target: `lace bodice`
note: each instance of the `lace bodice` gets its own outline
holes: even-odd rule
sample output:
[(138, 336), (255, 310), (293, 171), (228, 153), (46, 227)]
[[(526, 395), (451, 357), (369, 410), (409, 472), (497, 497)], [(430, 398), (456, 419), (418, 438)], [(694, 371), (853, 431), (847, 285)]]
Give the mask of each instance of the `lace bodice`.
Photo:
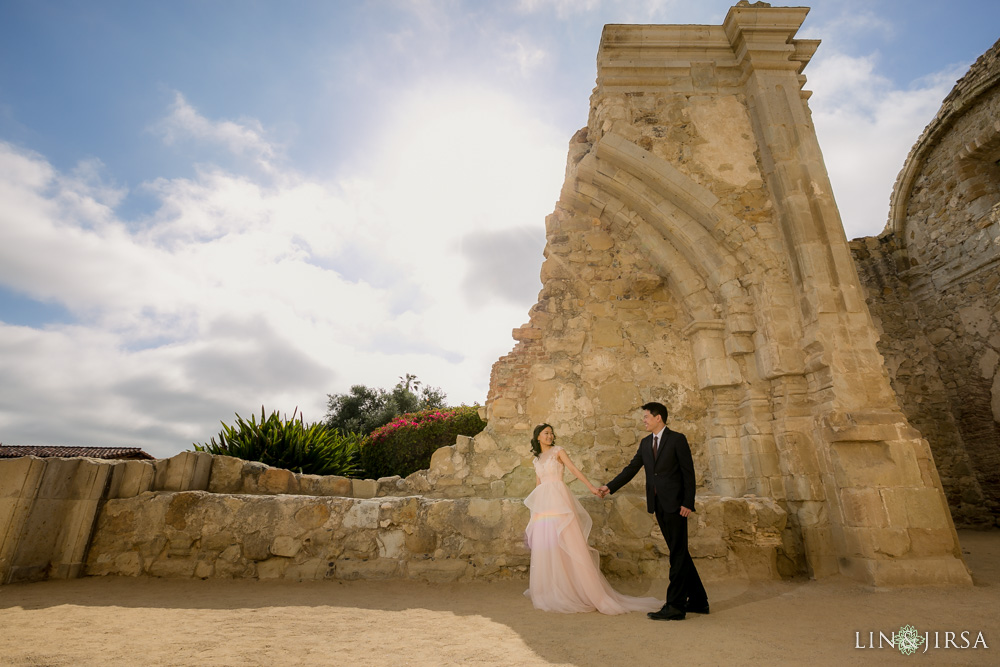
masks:
[(553, 447), (539, 455), (534, 461), (535, 470), (537, 475), (542, 482), (563, 481), (563, 474), (565, 466), (558, 457), (558, 453), (562, 448), (554, 445)]

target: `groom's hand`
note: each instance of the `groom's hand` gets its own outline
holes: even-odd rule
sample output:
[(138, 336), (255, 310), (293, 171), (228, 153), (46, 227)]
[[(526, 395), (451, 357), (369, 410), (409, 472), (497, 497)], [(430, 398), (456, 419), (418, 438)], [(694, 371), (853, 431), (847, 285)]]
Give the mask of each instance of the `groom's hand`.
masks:
[(607, 485), (603, 485), (598, 489), (601, 499), (605, 498), (610, 494), (610, 490)]
[(685, 518), (689, 516), (692, 512), (692, 510), (686, 507), (682, 506), (679, 511), (680, 516)]

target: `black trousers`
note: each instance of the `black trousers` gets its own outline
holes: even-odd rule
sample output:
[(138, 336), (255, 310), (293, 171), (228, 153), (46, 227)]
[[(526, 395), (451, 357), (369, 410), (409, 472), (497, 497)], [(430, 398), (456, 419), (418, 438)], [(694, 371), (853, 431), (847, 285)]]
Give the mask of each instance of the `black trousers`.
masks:
[(666, 604), (682, 611), (686, 611), (688, 604), (695, 607), (705, 606), (708, 602), (707, 594), (688, 550), (688, 533), (687, 518), (680, 516), (679, 511), (666, 513), (657, 505), (655, 513), (656, 518), (669, 550), (669, 582), (666, 598)]

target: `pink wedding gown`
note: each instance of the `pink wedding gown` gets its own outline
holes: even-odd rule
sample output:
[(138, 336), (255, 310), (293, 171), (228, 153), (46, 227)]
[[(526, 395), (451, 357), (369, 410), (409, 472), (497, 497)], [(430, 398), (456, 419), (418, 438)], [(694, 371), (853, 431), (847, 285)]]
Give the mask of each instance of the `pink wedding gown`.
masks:
[(592, 526), (591, 518), (563, 481), (564, 464), (556, 457), (560, 447), (553, 447), (538, 456), (533, 463), (540, 483), (523, 501), (532, 513), (526, 531), (526, 540), (531, 552), (528, 595), (536, 609), (565, 613), (597, 611), (606, 614), (619, 614), (634, 611), (654, 611), (661, 608), (663, 602), (652, 597), (638, 598), (620, 594), (613, 590), (600, 571), (598, 551), (589, 547), (587, 540)]

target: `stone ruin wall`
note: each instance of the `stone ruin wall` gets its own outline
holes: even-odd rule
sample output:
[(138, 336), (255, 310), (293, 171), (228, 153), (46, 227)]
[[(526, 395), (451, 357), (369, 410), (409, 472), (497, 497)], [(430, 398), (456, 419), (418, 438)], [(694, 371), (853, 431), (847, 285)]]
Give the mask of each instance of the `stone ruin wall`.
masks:
[[(547, 242), (540, 295), (527, 323), (514, 331), (516, 348), (494, 366), (488, 401), (488, 435), (499, 451), (526, 452), (532, 426), (548, 421), (583, 471), (600, 483), (621, 469), (633, 454), (641, 433), (638, 405), (660, 399), (673, 411), (670, 425), (691, 435), (701, 499), (770, 498), (789, 514), (777, 560), (793, 571), (819, 576), (841, 572), (871, 583), (970, 582), (929, 446), (901, 413), (876, 344), (878, 339), (843, 231), (809, 115), (801, 72), (819, 42), (792, 38), (808, 10), (742, 2), (730, 11), (723, 26), (606, 26), (598, 56), (598, 74), (588, 124), (571, 142), (565, 183), (555, 212), (546, 220)], [(507, 491), (523, 493), (532, 482), (529, 458), (501, 479)], [(641, 493), (641, 480), (625, 491)]]
[(906, 415), (929, 441), (955, 523), (979, 528), (995, 526), (1000, 518), (1000, 287), (1000, 87), (1000, 41), (977, 61), (948, 97), (911, 152), (896, 184), (889, 227), (880, 236), (854, 240), (852, 250), (867, 292), (868, 305), (880, 334), (879, 350), (885, 358), (895, 392)]
[[(520, 498), (439, 497), (415, 494), (397, 477), (374, 480), (355, 480), (333, 476), (302, 475), (256, 463), (199, 452), (184, 452), (170, 459), (151, 461), (117, 461), (26, 457), (0, 460), (0, 584), (101, 575), (189, 578), (239, 578), (300, 580), (405, 578), (432, 582), (525, 578), (530, 556), (522, 538), (529, 514)], [(777, 577), (776, 552), (786, 513), (768, 499), (698, 503), (699, 519), (691, 524), (691, 549), (706, 580), (721, 578), (768, 579)], [(583, 503), (600, 527), (591, 542), (603, 553), (602, 567), (608, 574), (631, 578), (633, 587), (667, 577), (663, 541), (652, 539), (654, 521), (634, 499), (625, 497), (611, 502), (583, 498)], [(470, 439), (461, 437), (456, 446), (468, 451)]]

